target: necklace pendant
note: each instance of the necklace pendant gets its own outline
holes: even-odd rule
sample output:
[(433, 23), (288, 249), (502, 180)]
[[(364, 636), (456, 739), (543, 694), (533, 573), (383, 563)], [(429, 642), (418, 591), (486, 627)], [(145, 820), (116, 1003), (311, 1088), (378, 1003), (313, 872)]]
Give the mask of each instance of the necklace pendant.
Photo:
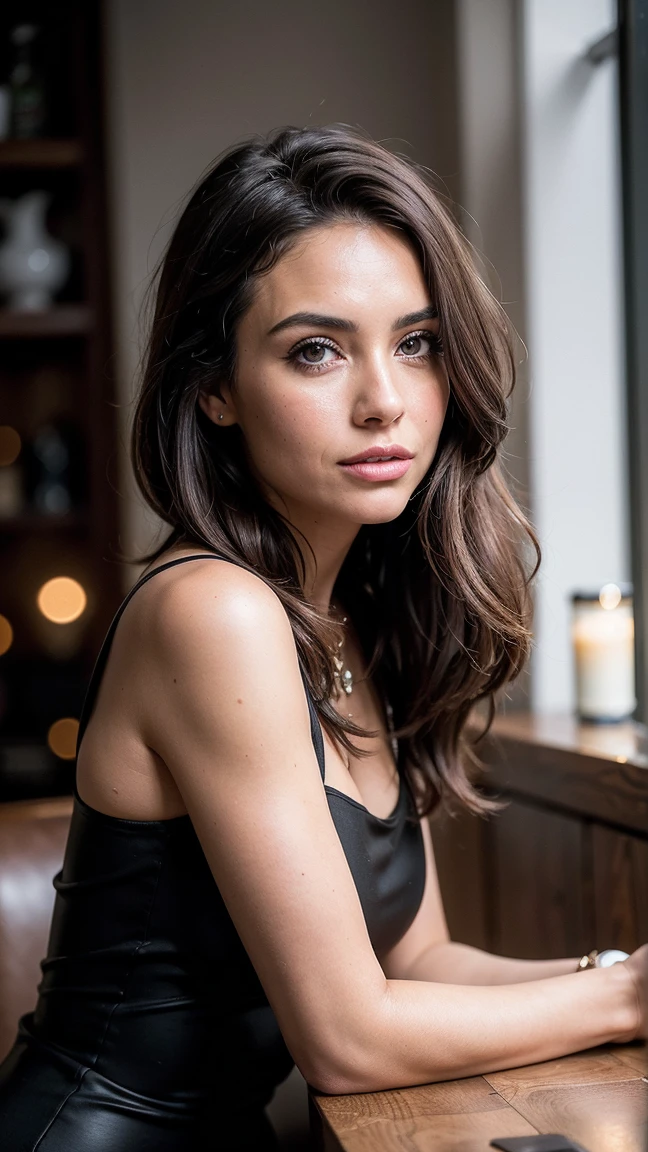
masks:
[[(338, 641), (337, 647), (337, 651), (333, 653), (333, 660), (335, 672), (336, 690), (336, 696), (338, 697), (343, 694), (350, 695), (353, 689), (353, 675), (350, 669), (345, 669), (344, 665), (343, 652), (344, 637)], [(347, 624), (347, 618), (345, 615), (341, 620), (342, 625)]]

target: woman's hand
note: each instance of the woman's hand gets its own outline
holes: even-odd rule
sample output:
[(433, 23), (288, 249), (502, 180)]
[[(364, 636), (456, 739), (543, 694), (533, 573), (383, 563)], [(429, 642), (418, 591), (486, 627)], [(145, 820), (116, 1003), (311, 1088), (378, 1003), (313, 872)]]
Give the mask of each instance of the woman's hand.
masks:
[(633, 982), (638, 1002), (637, 1025), (637, 1032), (631, 1039), (648, 1039), (648, 944), (644, 944), (632, 953), (628, 960), (624, 961), (618, 965), (629, 972)]

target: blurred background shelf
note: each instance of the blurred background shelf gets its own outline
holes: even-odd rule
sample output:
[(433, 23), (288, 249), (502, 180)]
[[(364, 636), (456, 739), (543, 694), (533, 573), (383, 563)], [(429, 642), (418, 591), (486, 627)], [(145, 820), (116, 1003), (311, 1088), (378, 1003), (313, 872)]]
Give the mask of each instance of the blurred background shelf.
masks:
[[(57, 724), (72, 725), (78, 720), (86, 684), (104, 634), (122, 595), (122, 565), (119, 558), (116, 462), (117, 412), (107, 238), (108, 234), (104, 144), (102, 8), (98, 0), (64, 0), (59, 4), (10, 0), (0, 11), (0, 83), (11, 76), (14, 28), (28, 22), (33, 25), (33, 64), (42, 85), (45, 115), (34, 134), (0, 141), (0, 199), (13, 203), (35, 191), (46, 194), (44, 230), (51, 249), (62, 246), (68, 254), (66, 278), (47, 306), (37, 311), (7, 307), (8, 293), (0, 301), (0, 801), (71, 790), (73, 775), (69, 741), (62, 753), (56, 738)], [(58, 580), (63, 600), (43, 600), (43, 589), (56, 588)], [(11, 222), (5, 209), (0, 242), (6, 242)], [(71, 588), (79, 607), (70, 612), (64, 603)], [(10, 135), (20, 136), (12, 120)]]
[(90, 332), (93, 322), (92, 312), (88, 304), (59, 304), (40, 312), (19, 311), (0, 307), (0, 339), (32, 338), (58, 336), (84, 335)]
[(77, 167), (84, 161), (84, 151), (81, 141), (77, 139), (53, 139), (21, 139), (0, 141), (0, 168), (24, 168), (37, 169)]
[(0, 517), (0, 533), (29, 533), (58, 532), (64, 530), (88, 530), (90, 526), (90, 519), (88, 514), (74, 513), (50, 514), (28, 511), (17, 515), (8, 517)]

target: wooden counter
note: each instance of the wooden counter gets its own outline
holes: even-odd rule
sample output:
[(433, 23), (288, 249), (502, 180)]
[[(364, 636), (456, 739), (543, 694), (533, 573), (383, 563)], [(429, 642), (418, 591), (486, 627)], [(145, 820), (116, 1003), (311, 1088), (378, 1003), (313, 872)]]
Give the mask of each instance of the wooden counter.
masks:
[(432, 819), (432, 836), (451, 938), (500, 954), (521, 958), (550, 958), (581, 955), (592, 948), (618, 947), (630, 952), (648, 940), (648, 744), (645, 727), (637, 724), (585, 725), (568, 716), (535, 716), (524, 712), (497, 717), (489, 734), (476, 748), (487, 769), (480, 780), (486, 791), (507, 802), (500, 814), (485, 819), (463, 814), (453, 818), (440, 814)]
[(582, 724), (570, 715), (537, 716), (527, 712), (497, 717), (483, 744), (483, 755), (488, 765), (487, 781), (497, 788), (501, 787), (509, 794), (546, 802), (581, 815), (591, 817), (648, 835), (648, 734), (644, 726), (632, 722), (606, 725)]
[(311, 1096), (311, 1112), (316, 1147), (323, 1152), (472, 1152), (487, 1152), (491, 1138), (554, 1133), (568, 1136), (590, 1152), (645, 1152), (648, 1147), (648, 1050), (645, 1044), (603, 1046), (553, 1061), (465, 1079), (379, 1093), (344, 1096)]

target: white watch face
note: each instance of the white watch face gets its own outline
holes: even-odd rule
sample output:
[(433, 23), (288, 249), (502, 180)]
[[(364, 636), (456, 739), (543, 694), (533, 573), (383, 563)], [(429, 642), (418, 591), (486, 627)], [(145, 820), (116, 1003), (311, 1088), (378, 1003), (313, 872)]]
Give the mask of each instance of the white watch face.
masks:
[(624, 951), (616, 949), (607, 949), (597, 955), (595, 962), (595, 966), (606, 968), (618, 962), (624, 961), (628, 958), (629, 954)]

